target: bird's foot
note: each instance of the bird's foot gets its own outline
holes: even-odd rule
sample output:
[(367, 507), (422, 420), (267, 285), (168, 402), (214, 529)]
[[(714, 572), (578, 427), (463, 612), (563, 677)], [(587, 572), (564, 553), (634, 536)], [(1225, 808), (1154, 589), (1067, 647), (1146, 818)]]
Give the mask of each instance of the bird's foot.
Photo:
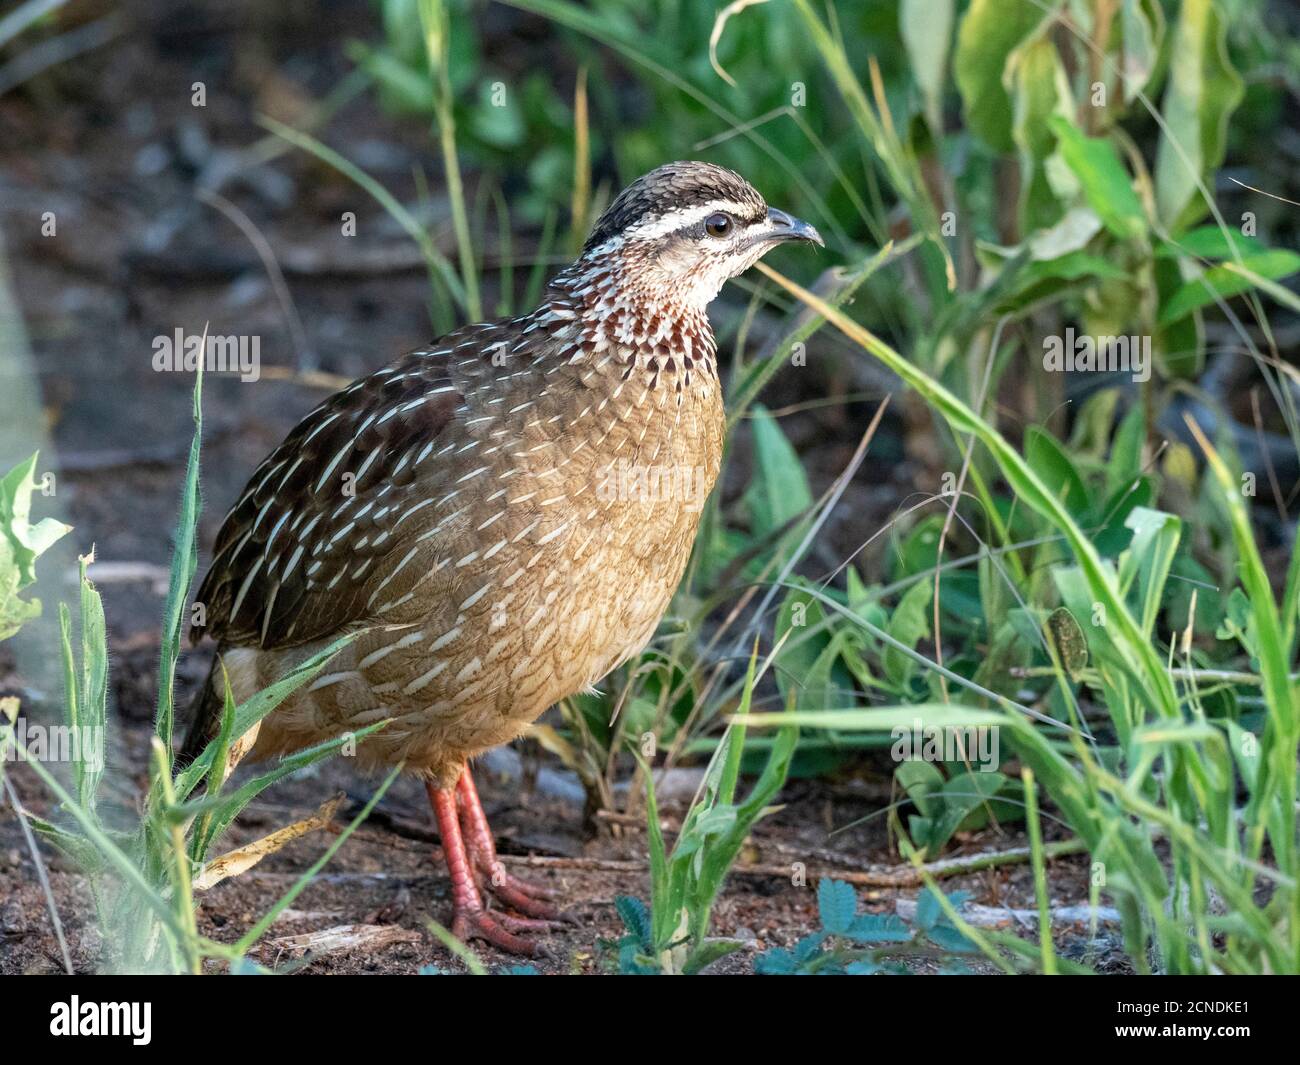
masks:
[(514, 918), (509, 915), (491, 915), (480, 905), (476, 908), (467, 907), (455, 909), (451, 930), (455, 937), (467, 943), (472, 939), (485, 941), (508, 953), (528, 957), (537, 957), (548, 953), (540, 942), (514, 933), (519, 932), (551, 932), (550, 922)]
[(548, 934), (562, 931), (567, 925), (567, 921), (561, 920), (543, 919), (517, 916), (513, 914), (501, 912), (492, 913), (495, 920), (509, 931), (520, 933), (531, 933)]
[(531, 957), (550, 954), (543, 945), (521, 933), (545, 933), (555, 930), (555, 923), (536, 913), (530, 913), (517, 906), (527, 916), (517, 917), (506, 913), (487, 913), (475, 876), (475, 863), (462, 832), (457, 807), (457, 788), (436, 788), (430, 781), (426, 786), (436, 817), (451, 881), (453, 906), (452, 934), (462, 941), (477, 939), (487, 942), (509, 953)]
[(549, 900), (554, 898), (556, 894), (553, 890), (511, 875), (496, 857), (474, 853), (475, 867), (483, 877), (485, 889), (500, 903), (520, 913), (558, 927), (563, 924), (577, 924), (576, 920)]
[(497, 854), (491, 830), (467, 766), (457, 785), (457, 795), (463, 835), (475, 870), (482, 877), (485, 889), (504, 905), (526, 916), (555, 924), (576, 924), (577, 920), (550, 901), (559, 897), (559, 892), (551, 888), (516, 876), (507, 871)]
[(556, 900), (562, 897), (562, 892), (556, 889), (529, 879), (516, 876), (507, 870), (495, 851), (476, 851), (471, 848), (480, 872), (489, 878), (494, 890), (499, 886), (505, 887), (529, 896), (536, 900)]

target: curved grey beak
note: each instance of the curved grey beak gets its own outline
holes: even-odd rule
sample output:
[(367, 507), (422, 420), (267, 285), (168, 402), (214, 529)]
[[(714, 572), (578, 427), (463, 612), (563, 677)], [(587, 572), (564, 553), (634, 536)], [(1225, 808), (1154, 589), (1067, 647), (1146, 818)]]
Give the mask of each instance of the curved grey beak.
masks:
[(769, 208), (767, 216), (767, 227), (760, 239), (776, 241), (799, 240), (811, 242), (824, 247), (824, 242), (817, 230), (812, 225), (775, 208)]

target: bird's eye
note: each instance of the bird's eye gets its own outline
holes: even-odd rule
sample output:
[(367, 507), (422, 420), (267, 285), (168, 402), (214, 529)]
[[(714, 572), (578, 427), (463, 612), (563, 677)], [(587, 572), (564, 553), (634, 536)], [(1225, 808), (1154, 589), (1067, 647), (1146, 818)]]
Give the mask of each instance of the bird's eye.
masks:
[(727, 214), (719, 212), (711, 215), (705, 220), (705, 230), (708, 235), (714, 237), (723, 237), (730, 232), (732, 225), (732, 219)]

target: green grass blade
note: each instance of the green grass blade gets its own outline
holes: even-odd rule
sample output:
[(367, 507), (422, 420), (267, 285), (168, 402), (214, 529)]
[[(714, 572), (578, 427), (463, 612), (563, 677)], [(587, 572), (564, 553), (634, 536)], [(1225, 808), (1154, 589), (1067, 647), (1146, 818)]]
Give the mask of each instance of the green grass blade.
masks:
[(375, 199), (416, 243), (425, 259), (432, 277), (440, 280), (460, 308), (468, 312), (467, 294), (461, 281), (448, 260), (438, 249), (428, 232), (415, 218), (382, 184), (338, 153), (310, 135), (294, 129), (265, 115), (259, 120), (263, 126), (278, 136), (315, 156), (350, 179)]
[(340, 735), (287, 756), (271, 770), (249, 780), (229, 795), (196, 800), (177, 807), (177, 816), (186, 817), (201, 813), (212, 821), (208, 840), (209, 845), (221, 836), (243, 809), (264, 790), (285, 777), (329, 757), (345, 746), (362, 741), (366, 737), (384, 727), (387, 722), (382, 721), (348, 734)]
[(459, 257), (463, 292), (463, 304), (471, 320), (478, 321), (483, 317), (474, 249), (469, 227), (463, 186), (456, 146), (456, 131), (453, 107), (454, 99), (449, 70), (449, 30), (448, 13), (442, 0), (419, 0), (419, 11), (429, 65), (434, 77), (434, 97), (433, 104)]
[(93, 813), (97, 810), (97, 795), (106, 760), (108, 655), (105, 617), (101, 597), (87, 577), (87, 560), (83, 557), (80, 561), (81, 664), (82, 668), (80, 714), (80, 724), (85, 734), (91, 735), (98, 755), (87, 764), (83, 745), (83, 757), (79, 759), (78, 796), (82, 806)]
[[(237, 707), (230, 735), (237, 739), (275, 709), (299, 687), (317, 675), (337, 652), (355, 638), (355, 633), (340, 638), (293, 669), (282, 679), (261, 690)], [(218, 741), (207, 744), (198, 757), (177, 776), (176, 789), (181, 800), (185, 800), (211, 768), (218, 754)]]
[(1030, 838), (1031, 857), (1039, 919), (1039, 935), (1042, 967), (1045, 974), (1056, 975), (1058, 971), (1051, 931), (1051, 909), (1046, 878), (1042, 834), (1037, 802), (1037, 787), (1032, 770), (1025, 766), (1021, 773), (1025, 801), (1026, 821)]
[[(173, 739), (175, 671), (183, 637), (187, 601), (197, 565), (197, 524), (201, 508), (199, 489), (199, 469), (202, 434), (202, 365), (200, 361), (195, 378), (192, 414), (195, 428), (188, 459), (171, 563), (168, 588), (162, 619), (159, 682), (155, 732), (170, 754)], [(201, 344), (206, 348), (207, 330), (206, 324)]]

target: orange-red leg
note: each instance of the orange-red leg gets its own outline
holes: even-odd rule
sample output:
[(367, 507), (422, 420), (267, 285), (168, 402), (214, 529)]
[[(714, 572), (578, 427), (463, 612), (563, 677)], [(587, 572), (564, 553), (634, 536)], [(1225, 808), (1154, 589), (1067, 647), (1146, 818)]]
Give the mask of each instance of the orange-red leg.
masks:
[(485, 910), (473, 873), (470, 856), (462, 836), (457, 810), (456, 787), (439, 788), (426, 781), (426, 788), (435, 814), (452, 885), (453, 911), (452, 934), (463, 941), (480, 938), (510, 953), (531, 956), (541, 953), (539, 945), (510, 932), (503, 921), (499, 922)]
[(559, 909), (543, 900), (556, 898), (557, 893), (550, 888), (521, 879), (508, 872), (497, 855), (492, 833), (470, 772), (466, 766), (456, 786), (464, 839), (474, 867), (487, 881), (487, 889), (501, 902), (523, 914), (548, 922), (563, 920), (564, 916)]

